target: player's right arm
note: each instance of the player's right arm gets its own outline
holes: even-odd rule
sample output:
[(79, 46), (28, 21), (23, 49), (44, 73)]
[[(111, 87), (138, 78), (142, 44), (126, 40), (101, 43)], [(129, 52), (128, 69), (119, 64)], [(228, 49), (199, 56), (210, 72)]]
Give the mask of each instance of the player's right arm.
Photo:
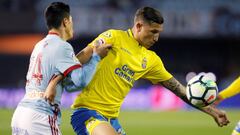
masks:
[[(106, 31), (101, 34), (95, 39), (86, 47), (77, 54), (76, 56), (80, 62), (80, 63), (84, 64), (88, 62), (88, 61), (91, 57), (94, 50), (95, 49), (99, 48), (100, 50), (101, 48), (101, 46), (106, 45), (113, 45), (115, 40), (114, 34), (113, 30), (110, 30)], [(104, 57), (102, 56), (100, 55), (100, 57)], [(98, 51), (97, 49), (96, 51)]]
[(240, 93), (240, 77), (238, 77), (235, 81), (231, 83), (228, 87), (220, 92), (215, 102), (214, 101), (214, 105), (218, 105), (222, 100), (229, 98), (236, 95), (236, 94)]

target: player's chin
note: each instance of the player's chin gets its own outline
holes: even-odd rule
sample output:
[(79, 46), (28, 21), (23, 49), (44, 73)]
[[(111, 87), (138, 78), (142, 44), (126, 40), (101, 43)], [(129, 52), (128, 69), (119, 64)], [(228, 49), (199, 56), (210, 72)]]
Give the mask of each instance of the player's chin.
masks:
[(72, 39), (73, 38), (73, 34), (69, 34), (68, 36), (68, 40)]

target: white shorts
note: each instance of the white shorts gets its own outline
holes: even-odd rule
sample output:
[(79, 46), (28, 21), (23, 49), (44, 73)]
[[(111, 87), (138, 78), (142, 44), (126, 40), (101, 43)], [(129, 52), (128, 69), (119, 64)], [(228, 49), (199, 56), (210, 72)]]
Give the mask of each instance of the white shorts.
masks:
[(41, 113), (38, 112), (29, 108), (23, 107), (17, 107), (13, 115), (11, 124), (12, 130), (12, 135), (61, 135), (61, 133), (59, 127), (57, 123), (56, 117), (54, 117)]

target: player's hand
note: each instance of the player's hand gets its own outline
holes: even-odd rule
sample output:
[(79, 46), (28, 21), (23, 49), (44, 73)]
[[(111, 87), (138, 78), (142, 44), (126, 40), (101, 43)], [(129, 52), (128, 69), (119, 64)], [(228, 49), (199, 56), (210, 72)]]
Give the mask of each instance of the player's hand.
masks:
[(216, 122), (218, 125), (219, 126), (221, 127), (224, 126), (228, 125), (230, 122), (227, 117), (225, 112), (223, 111), (219, 111), (217, 117), (214, 118)]
[(100, 46), (96, 46), (93, 48), (93, 52), (97, 53), (101, 58), (104, 58), (107, 54), (110, 49), (111, 49), (112, 45), (98, 45)]
[(47, 89), (44, 94), (44, 96), (45, 100), (51, 104), (55, 103), (54, 102), (54, 100), (56, 93), (56, 89), (55, 88), (53, 89)]
[(230, 122), (228, 119), (226, 114), (225, 111), (220, 110), (216, 109), (218, 108), (212, 107), (212, 112), (213, 110), (212, 115), (215, 121), (218, 125), (220, 127), (222, 127), (228, 125)]

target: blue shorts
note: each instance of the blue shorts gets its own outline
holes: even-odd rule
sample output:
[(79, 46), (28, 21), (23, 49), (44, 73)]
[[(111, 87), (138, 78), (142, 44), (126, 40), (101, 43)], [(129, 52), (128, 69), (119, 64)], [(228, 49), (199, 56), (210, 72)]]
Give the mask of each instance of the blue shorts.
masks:
[(80, 108), (76, 110), (75, 110), (72, 115), (71, 118), (71, 124), (74, 130), (77, 135), (89, 135), (89, 128), (87, 127), (87, 123), (94, 121), (96, 123), (95, 121), (104, 122), (109, 122), (114, 129), (115, 129), (117, 133), (124, 135), (126, 135), (119, 122), (117, 118), (112, 118), (110, 119), (105, 117), (96, 111), (94, 110), (90, 110), (86, 108)]

